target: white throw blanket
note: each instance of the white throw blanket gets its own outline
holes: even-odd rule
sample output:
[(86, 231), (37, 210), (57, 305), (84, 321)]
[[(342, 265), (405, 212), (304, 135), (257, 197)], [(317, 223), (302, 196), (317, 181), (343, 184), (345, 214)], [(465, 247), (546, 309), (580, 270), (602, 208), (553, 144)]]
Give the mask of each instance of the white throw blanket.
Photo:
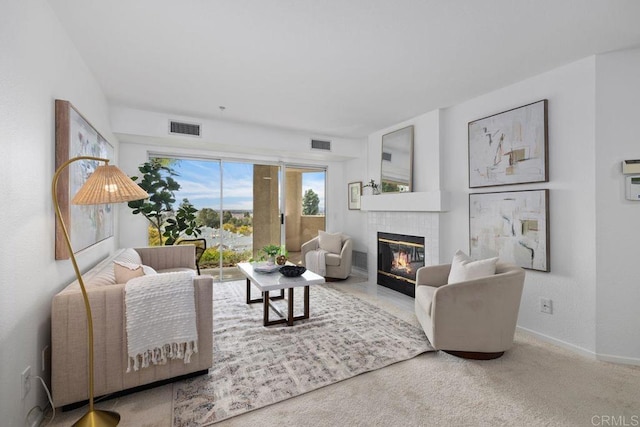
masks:
[(136, 371), (151, 364), (165, 364), (168, 359), (184, 358), (184, 363), (189, 363), (192, 354), (197, 351), (197, 337), (194, 289), (193, 282), (194, 272), (173, 272), (139, 277), (129, 280), (125, 286), (125, 304), (128, 359), (128, 373), (132, 367)]
[(326, 274), (326, 270), (325, 255), (327, 251), (322, 249), (318, 249), (307, 252), (305, 256), (305, 265), (307, 269), (319, 275), (324, 277)]

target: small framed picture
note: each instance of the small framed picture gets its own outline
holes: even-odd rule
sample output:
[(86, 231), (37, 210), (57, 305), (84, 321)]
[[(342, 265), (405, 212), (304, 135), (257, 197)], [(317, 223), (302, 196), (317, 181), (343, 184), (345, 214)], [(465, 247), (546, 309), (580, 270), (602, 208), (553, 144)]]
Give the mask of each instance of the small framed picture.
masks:
[(348, 208), (351, 210), (360, 210), (361, 208), (362, 181), (357, 182), (353, 182), (348, 184)]

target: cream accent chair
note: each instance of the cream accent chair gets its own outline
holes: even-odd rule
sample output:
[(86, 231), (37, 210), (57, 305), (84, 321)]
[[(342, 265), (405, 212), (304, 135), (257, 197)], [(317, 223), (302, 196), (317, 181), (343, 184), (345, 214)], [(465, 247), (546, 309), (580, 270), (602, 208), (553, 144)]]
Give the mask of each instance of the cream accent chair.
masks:
[[(341, 250), (339, 254), (335, 253), (329, 253), (325, 254), (326, 273), (325, 277), (340, 279), (345, 279), (350, 275), (352, 266), (352, 259), (353, 243), (351, 237), (342, 233)], [(301, 262), (303, 266), (305, 264), (306, 253), (319, 249), (319, 236), (317, 236), (312, 239), (304, 243), (301, 247)]]
[(434, 348), (461, 357), (487, 360), (499, 357), (512, 346), (524, 282), (525, 273), (523, 269), (515, 265), (497, 262), (495, 275), (447, 285), (451, 264), (423, 267), (417, 270), (415, 298), (415, 313), (429, 340)]

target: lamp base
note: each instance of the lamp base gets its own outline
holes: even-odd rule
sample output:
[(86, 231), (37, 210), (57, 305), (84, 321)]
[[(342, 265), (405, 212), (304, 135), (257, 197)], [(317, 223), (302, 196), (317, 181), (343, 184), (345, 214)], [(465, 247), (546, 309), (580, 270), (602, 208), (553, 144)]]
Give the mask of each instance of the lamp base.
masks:
[(88, 412), (75, 423), (72, 425), (75, 427), (104, 427), (117, 426), (120, 420), (120, 416), (117, 412), (98, 410), (94, 410)]

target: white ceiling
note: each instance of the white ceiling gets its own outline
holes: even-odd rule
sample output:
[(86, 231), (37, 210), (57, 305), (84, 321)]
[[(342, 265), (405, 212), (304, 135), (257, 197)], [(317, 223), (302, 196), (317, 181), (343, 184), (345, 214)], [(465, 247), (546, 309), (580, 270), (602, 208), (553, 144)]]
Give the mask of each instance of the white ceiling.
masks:
[(188, 116), (240, 121), (305, 131), (317, 135), (360, 137), (440, 107), (444, 108), (593, 54), (640, 45), (640, 1), (626, 0), (48, 0), (112, 104)]

